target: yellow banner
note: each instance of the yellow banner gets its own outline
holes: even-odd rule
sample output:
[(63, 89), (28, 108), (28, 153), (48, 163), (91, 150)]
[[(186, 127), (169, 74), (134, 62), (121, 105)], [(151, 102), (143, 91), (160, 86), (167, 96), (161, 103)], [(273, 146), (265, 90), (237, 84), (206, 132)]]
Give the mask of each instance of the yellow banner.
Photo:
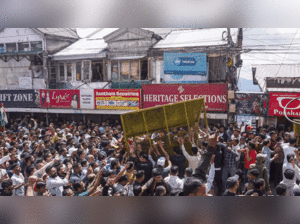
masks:
[(124, 133), (125, 139), (150, 133), (163, 130), (168, 130), (174, 127), (192, 126), (196, 123), (199, 123), (200, 119), (201, 112), (205, 113), (204, 114), (205, 124), (207, 125), (206, 113), (205, 108), (205, 103), (203, 98), (199, 98), (201, 99), (196, 99), (187, 101), (150, 108), (140, 110), (136, 112), (132, 112), (121, 115), (122, 124)]

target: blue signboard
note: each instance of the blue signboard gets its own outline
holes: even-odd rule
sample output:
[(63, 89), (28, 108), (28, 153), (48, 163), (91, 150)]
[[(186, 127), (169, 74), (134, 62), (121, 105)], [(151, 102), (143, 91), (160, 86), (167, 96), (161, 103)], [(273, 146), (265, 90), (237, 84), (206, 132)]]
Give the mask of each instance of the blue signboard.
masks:
[(207, 64), (206, 53), (164, 53), (164, 73), (167, 74), (172, 74), (193, 75), (202, 75), (206, 76), (207, 74)]

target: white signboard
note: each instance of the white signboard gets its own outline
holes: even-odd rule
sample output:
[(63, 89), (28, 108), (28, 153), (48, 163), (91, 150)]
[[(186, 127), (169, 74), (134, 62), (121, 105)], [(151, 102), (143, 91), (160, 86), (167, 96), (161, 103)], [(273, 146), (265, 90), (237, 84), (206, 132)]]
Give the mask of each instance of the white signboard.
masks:
[(30, 77), (19, 77), (19, 88), (24, 89), (32, 89), (32, 78)]
[(80, 89), (80, 101), (81, 109), (95, 109), (94, 96), (94, 89)]

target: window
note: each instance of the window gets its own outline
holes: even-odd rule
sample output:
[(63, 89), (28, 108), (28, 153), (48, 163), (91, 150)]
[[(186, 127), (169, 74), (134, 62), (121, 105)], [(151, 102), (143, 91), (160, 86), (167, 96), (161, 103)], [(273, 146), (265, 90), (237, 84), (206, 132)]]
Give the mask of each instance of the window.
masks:
[(5, 48), (4, 44), (0, 44), (0, 53), (5, 53)]
[(55, 65), (51, 64), (50, 69), (50, 85), (55, 85), (56, 83), (56, 69)]
[(121, 69), (120, 80), (121, 81), (129, 80), (130, 66), (130, 61), (121, 61), (120, 63), (121, 67), (120, 65)]
[(93, 62), (92, 65), (92, 77), (91, 81), (94, 82), (99, 82), (104, 81), (104, 74), (103, 76), (104, 72), (103, 63), (101, 62)]
[(64, 68), (64, 64), (60, 64), (59, 71), (60, 71), (59, 78), (60, 76), (59, 81), (64, 81), (65, 79)]
[(139, 75), (140, 77), (140, 65), (139, 61), (131, 61), (130, 66), (130, 80), (138, 80), (140, 79)]
[(112, 62), (112, 81), (118, 81), (119, 79), (119, 63), (117, 62)]
[(77, 62), (76, 65), (76, 81), (81, 81), (81, 72), (82, 74), (81, 67), (82, 63), (81, 62)]
[(67, 81), (72, 81), (72, 64), (71, 63), (67, 63)]
[(6, 52), (11, 52), (9, 53), (17, 52), (17, 48), (16, 43), (7, 43), (6, 46)]
[(31, 51), (42, 51), (43, 50), (42, 41), (39, 41), (35, 42), (31, 42)]
[(130, 61), (124, 61), (112, 62), (112, 81), (124, 81), (137, 80), (146, 79), (148, 71), (147, 62), (147, 60), (143, 61), (143, 63), (142, 64), (140, 60), (134, 60)]
[(18, 43), (18, 51), (21, 52), (25, 52), (29, 51), (29, 43), (27, 42), (28, 43), (25, 42), (23, 43)]
[(83, 79), (87, 81), (90, 79), (90, 71), (91, 61), (83, 61)]

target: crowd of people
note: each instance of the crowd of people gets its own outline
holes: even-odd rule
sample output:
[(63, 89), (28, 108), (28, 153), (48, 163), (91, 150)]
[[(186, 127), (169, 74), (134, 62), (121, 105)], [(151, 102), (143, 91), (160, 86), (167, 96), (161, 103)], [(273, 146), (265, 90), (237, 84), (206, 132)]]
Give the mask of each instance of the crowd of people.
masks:
[[(215, 125), (211, 124), (205, 129), (196, 124), (189, 128), (184, 127), (171, 129), (169, 133), (159, 132), (125, 140), (122, 126), (118, 120), (108, 120), (100, 123), (89, 121), (87, 123), (56, 120), (47, 125), (42, 121), (25, 116), (23, 120), (11, 122), (7, 125), (5, 131), (0, 133), (0, 196), (7, 196), (273, 196), (300, 196), (299, 179), (300, 181), (299, 152), (297, 146), (297, 134), (280, 126), (278, 128), (265, 126), (258, 128), (255, 132), (251, 126), (239, 126), (236, 122), (232, 123), (226, 128), (219, 123)], [(172, 144), (167, 144), (168, 138)]]

